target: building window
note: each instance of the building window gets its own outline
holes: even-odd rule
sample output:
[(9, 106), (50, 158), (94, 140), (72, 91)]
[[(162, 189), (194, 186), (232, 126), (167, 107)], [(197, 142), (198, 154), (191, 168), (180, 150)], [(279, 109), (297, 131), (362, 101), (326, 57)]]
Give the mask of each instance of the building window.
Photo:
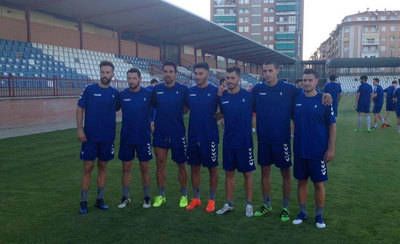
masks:
[(295, 32), (296, 30), (296, 26), (294, 25), (289, 25), (288, 28), (288, 32)]
[(296, 24), (296, 16), (289, 16), (288, 18), (289, 24)]

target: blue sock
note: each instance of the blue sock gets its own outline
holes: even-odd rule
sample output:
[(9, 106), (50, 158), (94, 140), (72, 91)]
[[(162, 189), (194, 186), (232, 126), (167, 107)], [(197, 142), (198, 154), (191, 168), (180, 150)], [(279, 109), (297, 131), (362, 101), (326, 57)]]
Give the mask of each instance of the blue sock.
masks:
[(268, 208), (271, 207), (271, 200), (269, 195), (264, 195), (264, 205), (268, 207)]
[(318, 207), (316, 207), (315, 210), (315, 216), (322, 216), (323, 214), (324, 208)]
[(123, 186), (122, 189), (122, 196), (126, 198), (129, 198), (129, 187), (127, 186)]
[(164, 187), (160, 187), (159, 190), (159, 195), (164, 196), (165, 196), (165, 188)]
[(99, 187), (97, 190), (97, 199), (104, 199), (104, 187)]
[(193, 187), (193, 190), (194, 198), (200, 198), (200, 189), (198, 188)]
[(144, 196), (145, 198), (150, 196), (149, 191), (149, 187), (148, 186), (144, 186), (143, 189)]
[(186, 187), (182, 187), (180, 191), (182, 195), (183, 196), (187, 196), (187, 188)]
[(289, 199), (287, 198), (283, 198), (282, 202), (283, 208), (288, 208), (289, 204)]
[(210, 190), (209, 197), (210, 200), (215, 200), (216, 193), (214, 192), (216, 191)]
[(81, 190), (81, 202), (87, 202), (88, 200), (88, 191), (86, 190)]
[(300, 212), (306, 215), (307, 215), (306, 206), (305, 204), (299, 204)]

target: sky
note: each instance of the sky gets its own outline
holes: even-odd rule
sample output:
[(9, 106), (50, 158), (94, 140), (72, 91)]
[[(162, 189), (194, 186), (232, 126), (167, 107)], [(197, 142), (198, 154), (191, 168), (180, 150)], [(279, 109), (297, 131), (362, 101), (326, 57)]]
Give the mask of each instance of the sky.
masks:
[[(360, 11), (366, 11), (368, 7), (370, 11), (378, 9), (379, 10), (400, 10), (400, 0), (305, 0), (304, 27), (303, 59), (307, 59), (314, 53), (321, 43), (327, 39), (331, 33), (342, 20), (345, 16), (357, 13)], [(204, 18), (210, 21), (210, 0), (165, 0), (168, 2), (187, 10)]]

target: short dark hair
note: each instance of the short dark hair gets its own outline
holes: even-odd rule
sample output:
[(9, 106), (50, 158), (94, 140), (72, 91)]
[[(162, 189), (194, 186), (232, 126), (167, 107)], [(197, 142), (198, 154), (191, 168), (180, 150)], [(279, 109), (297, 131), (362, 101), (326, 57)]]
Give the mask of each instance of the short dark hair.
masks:
[(141, 71), (137, 68), (132, 68), (128, 70), (127, 73), (127, 74), (130, 73), (136, 73), (140, 79), (141, 77)]
[(373, 81), (375, 81), (379, 83), (380, 82), (379, 78), (375, 77), (374, 79), (373, 77)]
[(158, 80), (154, 78), (152, 80), (151, 78), (150, 84), (157, 84), (158, 82)]
[(296, 79), (295, 83), (297, 84), (303, 81), (303, 79)]
[(226, 69), (226, 72), (229, 73), (235, 72), (239, 77), (241, 73), (241, 71), (239, 67), (230, 67)]
[(113, 72), (115, 68), (113, 63), (109, 61), (105, 60), (103, 61), (101, 61), (99, 65), (100, 68), (104, 66), (108, 66), (112, 68)]
[(163, 63), (162, 68), (163, 70), (165, 66), (170, 66), (174, 67), (174, 71), (177, 72), (177, 66), (174, 62), (170, 61), (167, 61)]
[(365, 81), (369, 80), (368, 79), (368, 76), (364, 75), (362, 75), (361, 77), (360, 75), (360, 80)]
[(303, 73), (303, 74), (307, 75), (311, 75), (311, 74), (315, 76), (315, 78), (319, 78), (319, 76), (318, 72), (312, 69), (305, 69)]
[(279, 69), (280, 68), (280, 64), (278, 62), (274, 61), (265, 61), (264, 60), (263, 65), (272, 65), (277, 69)]
[(393, 80), (392, 83), (393, 84), (397, 84), (399, 82), (397, 80)]
[(329, 76), (329, 80), (331, 81), (335, 81), (337, 78), (338, 77), (334, 74), (333, 74)]
[(202, 68), (200, 69), (204, 69), (208, 71), (209, 71), (210, 68), (209, 67), (208, 63), (204, 62), (200, 63), (198, 63), (193, 66), (193, 70), (199, 69)]

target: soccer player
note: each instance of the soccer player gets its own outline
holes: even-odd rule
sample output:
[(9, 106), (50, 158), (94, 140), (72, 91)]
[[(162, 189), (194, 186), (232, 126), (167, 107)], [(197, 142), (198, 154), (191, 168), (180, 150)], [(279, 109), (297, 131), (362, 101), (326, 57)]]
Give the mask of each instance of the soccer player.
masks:
[(296, 88), (301, 89), (302, 89), (302, 81), (304, 80), (300, 79), (297, 79), (295, 82), (295, 84)]
[(296, 225), (303, 223), (307, 218), (306, 206), (307, 192), (307, 182), (309, 177), (314, 184), (315, 212), (315, 224), (317, 228), (321, 229), (326, 227), (323, 216), (323, 212), (325, 204), (325, 189), (324, 182), (328, 180), (327, 169), (327, 163), (334, 159), (335, 153), (336, 129), (336, 121), (333, 108), (332, 106), (326, 106), (321, 103), (322, 94), (317, 92), (318, 76), (316, 72), (312, 70), (304, 70), (303, 83), (304, 93), (300, 94), (296, 99), (294, 111), (295, 132), (294, 141), (294, 176), (298, 181), (298, 199), (300, 211), (293, 223)]
[[(218, 95), (218, 96), (222, 96), (223, 92), (225, 92), (227, 90), (226, 86), (226, 82), (225, 78), (223, 78), (219, 80)], [(217, 124), (222, 127), (224, 126), (224, 121), (223, 116), (222, 116), (217, 119)]]
[(177, 72), (177, 67), (175, 63), (171, 62), (165, 62), (162, 67), (164, 75), (164, 82), (154, 87), (152, 94), (152, 103), (157, 111), (155, 119), (153, 138), (153, 144), (155, 149), (156, 163), (156, 168), (157, 183), (159, 190), (159, 194), (154, 198), (153, 207), (159, 207), (166, 203), (165, 189), (166, 183), (166, 166), (169, 149), (172, 155), (172, 160), (177, 163), (178, 169), (178, 179), (180, 186), (181, 195), (179, 203), (179, 207), (184, 208), (188, 205), (187, 190), (187, 174), (185, 164), (187, 160), (186, 151), (187, 149), (185, 128), (183, 119), (183, 115), (187, 107), (188, 88), (176, 82)]
[(368, 79), (369, 78), (365, 75), (364, 75), (360, 77), (360, 79), (361, 85), (359, 86), (357, 91), (355, 103), (356, 105), (356, 110), (358, 113), (358, 125), (357, 129), (355, 129), (356, 132), (360, 131), (362, 123), (362, 119), (363, 115), (366, 119), (367, 125), (367, 131), (371, 133), (371, 125), (370, 108), (372, 96), (373, 91), (372, 86), (367, 83)]
[(337, 79), (336, 75), (330, 75), (329, 80), (328, 84), (327, 82), (324, 88), (324, 92), (328, 93), (332, 96), (333, 102), (333, 107), (335, 114), (336, 118), (338, 115), (338, 108), (342, 93), (342, 89), (340, 83), (339, 83), (335, 80)]
[(398, 82), (397, 80), (393, 80), (391, 86), (390, 86), (383, 90), (386, 94), (386, 112), (384, 118), (385, 123), (382, 126), (382, 128), (385, 128), (390, 127), (389, 118), (390, 113), (395, 111), (395, 104), (396, 104), (393, 99), (394, 95), (394, 93), (396, 90), (398, 86)]
[[(151, 124), (151, 130), (153, 133), (154, 129), (154, 122), (156, 114), (156, 109), (152, 108), (152, 111), (150, 116)], [(157, 79), (153, 78), (150, 82), (150, 85), (146, 87), (148, 88), (147, 89), (151, 92), (152, 92), (155, 86), (159, 83)]]
[(374, 107), (373, 105), (374, 120), (374, 124), (373, 129), (377, 129), (378, 125), (378, 121), (382, 121), (382, 126), (385, 124), (384, 117), (382, 117), (381, 114), (380, 115), (383, 106), (384, 100), (384, 93), (383, 89), (379, 84), (380, 81), (379, 78), (374, 78), (373, 81), (373, 99)]
[(220, 106), (225, 122), (225, 126), (223, 140), (223, 167), (225, 171), (225, 184), (226, 202), (223, 207), (216, 212), (219, 215), (226, 214), (234, 209), (233, 202), (234, 180), (235, 169), (242, 173), (244, 177), (246, 196), (245, 216), (249, 217), (253, 216), (253, 208), (252, 204), (253, 192), (253, 184), (252, 173), (255, 169), (253, 153), (252, 124), (252, 94), (240, 88), (240, 69), (236, 67), (227, 68), (226, 83), (228, 90), (224, 92), (220, 99)]
[(282, 221), (289, 221), (289, 215), (288, 204), (289, 206), (290, 188), (291, 146), (290, 147), (291, 133), (290, 122), (291, 122), (294, 100), (296, 96), (301, 90), (291, 84), (278, 80), (279, 64), (271, 62), (265, 62), (262, 67), (262, 71), (264, 82), (256, 85), (253, 90), (254, 104), (254, 109), (256, 113), (257, 125), (258, 151), (258, 163), (262, 168), (261, 183), (264, 204), (254, 213), (256, 217), (264, 216), (270, 214), (272, 210), (271, 199), (271, 165), (274, 164), (280, 169), (283, 183), (282, 189), (283, 193), (282, 208), (280, 216)]
[(396, 113), (397, 119), (398, 133), (400, 133), (400, 88), (397, 88), (395, 91), (394, 96), (394, 100), (396, 104)]
[(157, 83), (159, 83), (157, 79), (153, 78), (150, 82), (150, 85), (147, 87), (151, 92), (155, 86), (159, 84)]
[(149, 167), (149, 162), (152, 158), (151, 143), (150, 118), (149, 115), (151, 112), (151, 92), (141, 86), (141, 71), (135, 67), (127, 71), (127, 80), (129, 87), (120, 93), (120, 103), (122, 111), (122, 125), (120, 137), (119, 159), (122, 161), (122, 197), (118, 208), (124, 208), (132, 202), (129, 196), (129, 188), (131, 177), (132, 162), (136, 156), (140, 163), (140, 169), (142, 180), (142, 184), (144, 196), (143, 208), (147, 208), (151, 207), (151, 201), (149, 191), (150, 184)]
[(106, 211), (109, 207), (105, 204), (104, 197), (104, 190), (106, 179), (106, 170), (107, 162), (114, 158), (114, 144), (116, 125), (116, 112), (119, 108), (119, 92), (110, 86), (111, 81), (114, 75), (114, 65), (108, 61), (102, 61), (100, 64), (100, 82), (87, 86), (79, 98), (76, 114), (77, 130), (78, 139), (82, 143), (81, 147), (80, 158), (83, 162), (83, 175), (81, 185), (81, 189), (80, 214), (88, 214), (88, 208), (87, 204), (88, 198), (88, 191), (91, 178), (91, 174), (94, 168), (95, 160), (97, 159), (98, 172), (97, 181), (97, 198), (95, 207)]
[[(288, 210), (290, 194), (290, 184), (291, 178), (290, 174), (291, 160), (291, 123), (294, 101), (296, 97), (302, 90), (282, 80), (278, 80), (279, 68), (279, 64), (272, 62), (265, 62), (262, 67), (262, 73), (264, 82), (256, 85), (253, 90), (254, 104), (254, 109), (256, 113), (257, 125), (258, 151), (258, 164), (262, 167), (261, 180), (261, 184), (264, 204), (255, 212), (255, 216), (258, 217), (269, 215), (272, 211), (271, 198), (271, 167), (274, 163), (280, 169), (282, 178), (282, 209), (280, 215), (281, 221), (285, 222), (289, 221), (289, 210)], [(328, 94), (323, 94), (323, 102), (327, 104), (332, 104), (332, 97)]]
[(219, 139), (218, 128), (216, 118), (216, 114), (218, 106), (218, 88), (208, 83), (209, 71), (209, 65), (206, 63), (197, 63), (193, 68), (195, 77), (196, 85), (189, 89), (188, 105), (190, 110), (188, 136), (188, 163), (191, 167), (191, 178), (194, 197), (191, 199), (190, 204), (185, 208), (189, 211), (201, 206), (200, 193), (200, 172), (201, 166), (208, 168), (209, 174), (209, 199), (205, 211), (210, 213), (215, 211), (215, 199), (217, 184), (218, 149)]

